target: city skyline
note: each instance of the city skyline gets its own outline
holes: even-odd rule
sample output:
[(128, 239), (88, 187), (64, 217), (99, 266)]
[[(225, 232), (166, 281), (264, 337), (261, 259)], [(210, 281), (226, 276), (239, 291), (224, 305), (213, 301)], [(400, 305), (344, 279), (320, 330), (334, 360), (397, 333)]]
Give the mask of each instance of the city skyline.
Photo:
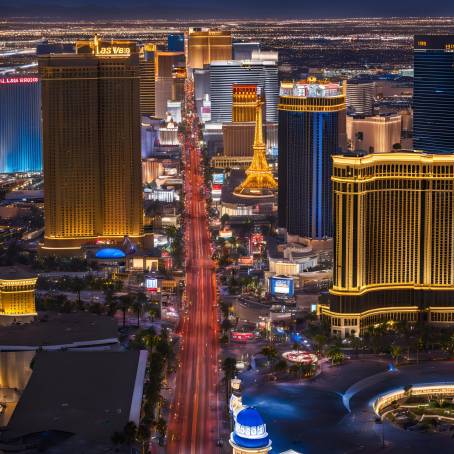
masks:
[[(11, 452), (154, 454), (344, 454), (348, 452), (416, 454), (451, 453), (454, 436), (454, 138), (454, 17), (410, 18), (328, 19), (337, 14), (420, 14), (421, 0), (365, 5), (356, 0), (340, 4), (326, 0), (323, 5), (232, 0), (227, 6), (206, 0), (165, 2), (161, 1), (19, 0), (6, 11), (22, 16), (0, 21), (0, 164), (6, 168), (0, 175), (0, 446)], [(431, 13), (453, 8), (445, 1), (436, 0)], [(28, 162), (32, 153), (44, 163), (37, 172)], [(297, 20), (301, 12), (325, 18)], [(28, 132), (40, 130), (41, 135), (28, 141)], [(157, 19), (167, 14), (185, 19)]]

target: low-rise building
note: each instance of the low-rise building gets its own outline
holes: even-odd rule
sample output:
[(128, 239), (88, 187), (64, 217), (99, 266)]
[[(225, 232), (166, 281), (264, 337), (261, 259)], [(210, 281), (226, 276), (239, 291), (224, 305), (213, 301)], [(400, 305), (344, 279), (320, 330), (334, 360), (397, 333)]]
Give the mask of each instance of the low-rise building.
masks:
[(0, 267), (0, 325), (5, 325), (17, 322), (30, 322), (37, 315), (35, 303), (35, 295), (37, 276), (30, 273), (18, 267), (6, 267)]

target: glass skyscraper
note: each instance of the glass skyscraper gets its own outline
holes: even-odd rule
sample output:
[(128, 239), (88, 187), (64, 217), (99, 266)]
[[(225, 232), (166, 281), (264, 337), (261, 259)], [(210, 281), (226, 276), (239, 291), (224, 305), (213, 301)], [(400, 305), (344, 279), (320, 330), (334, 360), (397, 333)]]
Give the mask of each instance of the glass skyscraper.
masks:
[(454, 153), (454, 35), (416, 35), (414, 43), (414, 95), (413, 99), (414, 113), (414, 149), (431, 153)]
[(38, 78), (34, 75), (19, 75), (17, 76), (7, 76), (0, 78), (0, 173), (7, 173), (37, 171), (42, 171), (42, 154), (40, 118), (41, 106), (40, 83)]
[(265, 98), (265, 120), (268, 122), (277, 122), (277, 106), (279, 95), (278, 66), (276, 61), (262, 61), (258, 60), (246, 61), (240, 61), (229, 60), (225, 61), (215, 61), (210, 64), (210, 82), (212, 122), (221, 123), (232, 122), (232, 100), (233, 92), (232, 88), (234, 84), (253, 84), (259, 86), (262, 94)]
[(345, 127), (346, 101), (344, 88), (336, 83), (316, 83), (312, 81), (300, 83), (282, 83), (279, 107), (279, 191), (278, 195), (279, 207), (279, 225), (287, 229), (288, 234), (319, 240), (333, 236), (331, 179), (331, 157), (345, 141)]
[(168, 51), (175, 52), (184, 52), (184, 33), (175, 33), (171, 34), (168, 34), (167, 39), (168, 43), (167, 48), (168, 46)]

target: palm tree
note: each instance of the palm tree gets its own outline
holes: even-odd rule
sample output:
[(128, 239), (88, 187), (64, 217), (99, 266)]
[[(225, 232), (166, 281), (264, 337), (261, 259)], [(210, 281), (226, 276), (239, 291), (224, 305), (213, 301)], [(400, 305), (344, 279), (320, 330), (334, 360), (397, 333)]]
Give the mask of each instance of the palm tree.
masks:
[(322, 334), (316, 334), (313, 339), (315, 344), (317, 353), (323, 353), (323, 351), (325, 347), (327, 342), (327, 337)]
[(277, 351), (274, 345), (270, 344), (265, 346), (264, 346), (261, 351), (262, 354), (267, 357), (268, 362), (272, 362), (270, 361), (277, 357)]
[(356, 336), (352, 336), (350, 340), (351, 347), (352, 347), (354, 351), (356, 356), (358, 356), (359, 350), (362, 346), (363, 342), (362, 342), (361, 338), (360, 338)]
[(331, 361), (333, 365), (338, 364), (342, 362), (344, 358), (344, 355), (340, 349), (338, 345), (334, 345), (329, 348), (328, 353), (328, 357)]
[(166, 433), (167, 428), (167, 424), (165, 419), (161, 417), (160, 416), (156, 423), (156, 430), (161, 440), (162, 440)]
[(229, 398), (229, 394), (230, 380), (235, 377), (236, 369), (236, 359), (231, 357), (226, 357), (228, 358), (225, 358), (222, 364), (222, 368), (224, 373), (226, 389), (226, 396), (227, 402)]
[(398, 345), (395, 344), (391, 346), (390, 353), (394, 361), (396, 366), (398, 365), (398, 360), (402, 353), (401, 347)]
[(143, 419), (137, 430), (137, 440), (140, 441), (142, 454), (145, 454), (145, 446), (148, 442), (150, 438), (150, 431), (149, 424), (143, 423)]
[(81, 305), (81, 292), (86, 286), (84, 280), (78, 277), (76, 277), (72, 280), (71, 285), (71, 290), (77, 293), (78, 300), (78, 306), (80, 309)]
[(120, 298), (120, 309), (122, 310), (123, 316), (123, 328), (125, 327), (126, 323), (126, 314), (129, 309), (131, 305), (131, 297), (128, 293), (128, 295), (122, 295)]
[(140, 317), (142, 310), (142, 305), (140, 301), (139, 302), (137, 298), (134, 298), (132, 305), (133, 309), (137, 316), (137, 328), (140, 328)]
[(137, 428), (134, 422), (130, 421), (124, 426), (123, 432), (125, 439), (125, 443), (129, 445), (133, 443), (135, 440), (137, 432)]

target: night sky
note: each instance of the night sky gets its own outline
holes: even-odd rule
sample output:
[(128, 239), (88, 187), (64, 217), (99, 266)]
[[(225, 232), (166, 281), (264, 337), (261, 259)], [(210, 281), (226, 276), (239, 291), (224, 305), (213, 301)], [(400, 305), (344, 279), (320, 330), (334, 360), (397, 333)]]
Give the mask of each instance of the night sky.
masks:
[(309, 0), (108, 0), (0, 0), (0, 18), (16, 16), (27, 17), (56, 17), (72, 19), (126, 18), (167, 18), (171, 19), (206, 18), (320, 18), (347, 17), (433, 16), (454, 16), (454, 0), (325, 0), (319, 1)]

